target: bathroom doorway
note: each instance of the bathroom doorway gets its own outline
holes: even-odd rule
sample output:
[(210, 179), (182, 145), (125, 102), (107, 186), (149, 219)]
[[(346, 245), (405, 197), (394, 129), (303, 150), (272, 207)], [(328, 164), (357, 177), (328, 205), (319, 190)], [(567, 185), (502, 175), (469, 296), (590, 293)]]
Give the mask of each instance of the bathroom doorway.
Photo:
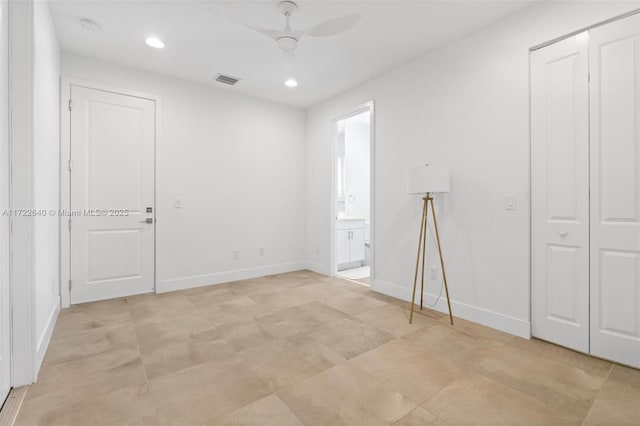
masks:
[(369, 103), (349, 114), (336, 119), (333, 126), (334, 154), (333, 227), (333, 271), (336, 276), (366, 285), (370, 284), (372, 278), (373, 260), (372, 216), (373, 196), (372, 152), (373, 142), (373, 104)]

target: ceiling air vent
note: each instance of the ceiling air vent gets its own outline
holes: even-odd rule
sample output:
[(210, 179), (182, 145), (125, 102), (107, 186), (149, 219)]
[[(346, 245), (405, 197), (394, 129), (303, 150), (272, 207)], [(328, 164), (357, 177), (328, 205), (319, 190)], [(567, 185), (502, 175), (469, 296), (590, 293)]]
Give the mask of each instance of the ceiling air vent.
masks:
[(232, 77), (227, 75), (221, 74), (217, 74), (215, 78), (215, 81), (225, 84), (230, 85), (235, 85), (240, 79)]

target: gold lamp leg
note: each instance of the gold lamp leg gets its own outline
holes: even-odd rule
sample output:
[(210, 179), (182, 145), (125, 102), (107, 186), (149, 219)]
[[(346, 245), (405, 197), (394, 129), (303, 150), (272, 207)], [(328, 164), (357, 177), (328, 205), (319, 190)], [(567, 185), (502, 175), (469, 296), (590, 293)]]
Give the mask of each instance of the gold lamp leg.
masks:
[(423, 228), (422, 257), (422, 263), (421, 272), (422, 270), (421, 279), (420, 306), (420, 310), (423, 310), (423, 302), (424, 284), (425, 266), (426, 250), (428, 227), (428, 205), (430, 198), (430, 196), (428, 192), (424, 200), (425, 200), (425, 213), (423, 216), (424, 225)]
[(418, 240), (418, 246), (415, 271), (411, 305), (409, 324), (413, 323), (412, 322), (414, 308), (415, 296), (417, 281), (419, 263), (420, 259), (420, 255), (422, 247), (423, 236), (425, 221), (425, 217), (427, 213), (427, 204), (426, 197), (423, 201), (423, 208), (421, 220), (420, 232)]
[(443, 276), (443, 280), (446, 294), (451, 325), (453, 325), (453, 319), (448, 289), (446, 277), (445, 267), (443, 258), (437, 223), (436, 214), (434, 206), (433, 199), (431, 199), (431, 208), (433, 216), (434, 226), (436, 234), (437, 243), (439, 254), (442, 271)]

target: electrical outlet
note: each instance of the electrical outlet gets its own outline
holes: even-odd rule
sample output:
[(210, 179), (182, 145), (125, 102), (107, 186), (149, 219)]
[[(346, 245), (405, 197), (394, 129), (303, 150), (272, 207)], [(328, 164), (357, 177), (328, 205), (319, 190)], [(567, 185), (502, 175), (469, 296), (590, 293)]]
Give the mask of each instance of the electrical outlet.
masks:
[(237, 250), (233, 250), (232, 253), (232, 259), (235, 260), (239, 260), (239, 251)]
[(433, 266), (429, 268), (429, 275), (430, 279), (434, 279), (434, 280), (438, 278), (438, 268), (434, 266)]
[(258, 255), (260, 256), (264, 256), (264, 248), (259, 248), (258, 251)]

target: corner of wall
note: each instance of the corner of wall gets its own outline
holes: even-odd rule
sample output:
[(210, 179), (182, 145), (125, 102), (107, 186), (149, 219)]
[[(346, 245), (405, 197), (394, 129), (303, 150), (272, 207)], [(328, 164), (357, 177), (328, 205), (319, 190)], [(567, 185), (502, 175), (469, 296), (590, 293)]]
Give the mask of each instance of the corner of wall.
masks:
[(37, 377), (53, 334), (60, 311), (60, 298), (58, 297), (49, 316), (42, 334), (38, 338), (36, 350), (36, 360), (34, 376), (34, 382)]
[(307, 262), (299, 261), (297, 262), (292, 262), (254, 267), (208, 274), (168, 279), (158, 282), (156, 290), (157, 293), (164, 293), (192, 288), (219, 284), (236, 281), (257, 278), (265, 276), (290, 272), (307, 269)]
[[(531, 337), (531, 325), (529, 321), (517, 318), (475, 306), (451, 300), (452, 312), (454, 316), (523, 338), (527, 339)], [(409, 302), (411, 301), (412, 289), (380, 280), (375, 280), (370, 284), (370, 288), (374, 291)], [(448, 314), (448, 307), (446, 301), (446, 296), (442, 295), (427, 294), (423, 296), (423, 304), (432, 309)], [(420, 300), (417, 294), (417, 299), (416, 304)]]
[(311, 261), (307, 261), (306, 263), (305, 261), (305, 268), (313, 272), (315, 272), (323, 275), (330, 276), (330, 266)]

